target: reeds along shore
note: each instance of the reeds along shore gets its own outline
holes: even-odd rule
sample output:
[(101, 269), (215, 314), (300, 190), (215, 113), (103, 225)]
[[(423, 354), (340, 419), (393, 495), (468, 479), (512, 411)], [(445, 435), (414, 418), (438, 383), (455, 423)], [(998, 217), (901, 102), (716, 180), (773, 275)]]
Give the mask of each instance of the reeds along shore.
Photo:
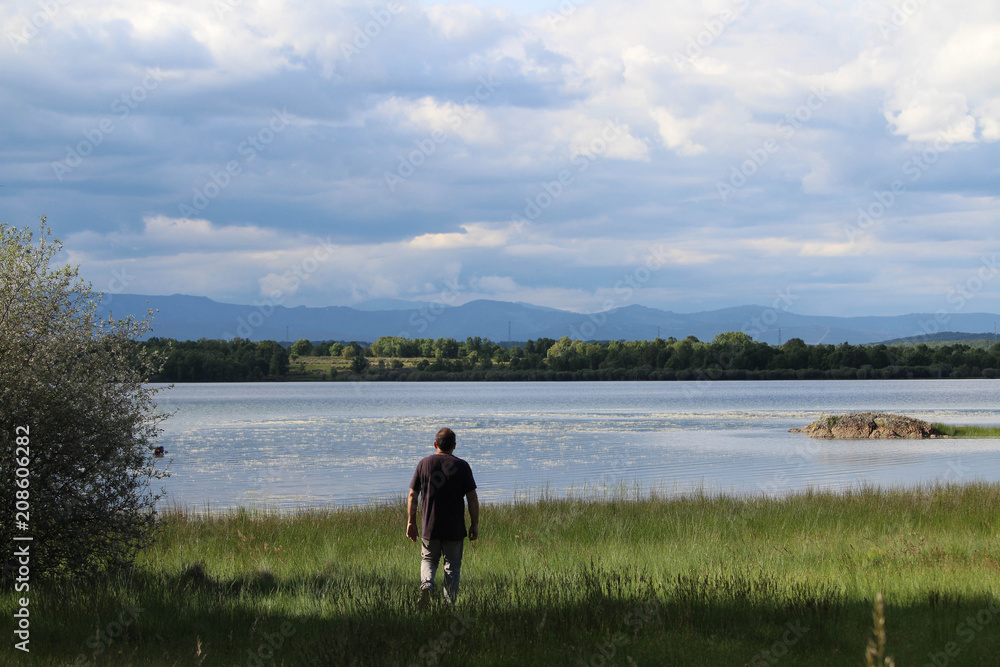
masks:
[(1000, 438), (1000, 427), (994, 426), (960, 425), (950, 425), (939, 423), (934, 423), (933, 426), (936, 431), (941, 434), (949, 437), (974, 439), (979, 438)]
[[(433, 665), (437, 664), (684, 665), (863, 665), (869, 639), (898, 665), (993, 665), (1000, 652), (1000, 539), (997, 531), (1000, 485), (983, 483), (894, 490), (860, 488), (841, 493), (808, 492), (784, 498), (695, 495), (673, 498), (624, 491), (599, 497), (564, 499), (546, 497), (482, 507), (481, 539), (466, 546), (461, 594), (454, 608), (437, 601), (424, 611), (417, 608), (418, 547), (404, 538), (405, 512), (400, 502), (349, 509), (305, 510), (286, 514), (251, 508), (212, 515), (174, 509), (165, 514), (157, 543), (143, 554), (134, 571), (79, 581), (32, 584), (32, 654), (17, 657), (17, 664), (66, 665)], [(872, 615), (878, 594), (884, 597), (881, 632)], [(14, 613), (15, 595), (7, 591), (4, 614)]]

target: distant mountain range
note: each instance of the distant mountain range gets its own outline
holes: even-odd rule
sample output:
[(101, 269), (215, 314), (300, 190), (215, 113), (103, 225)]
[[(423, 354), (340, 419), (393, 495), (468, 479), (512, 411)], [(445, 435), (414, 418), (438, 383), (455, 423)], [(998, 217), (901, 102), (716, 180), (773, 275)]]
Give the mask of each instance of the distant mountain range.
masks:
[(182, 295), (160, 296), (106, 294), (101, 310), (119, 319), (127, 315), (141, 316), (150, 308), (155, 310), (152, 336), (182, 340), (242, 338), (285, 341), (301, 339), (372, 342), (381, 336), (464, 339), (478, 336), (498, 342), (563, 337), (586, 340), (636, 340), (694, 336), (706, 342), (722, 331), (742, 331), (763, 342), (777, 344), (798, 336), (808, 344), (845, 342), (859, 344), (936, 334), (943, 330), (962, 333), (994, 331), (1000, 315), (987, 313), (956, 313), (936, 319), (932, 313), (891, 316), (841, 317), (800, 315), (763, 306), (745, 306), (685, 314), (632, 305), (590, 315), (520, 303), (478, 300), (458, 306), (390, 300), (371, 302), (359, 308), (337, 306), (319, 307), (225, 304), (203, 297)]

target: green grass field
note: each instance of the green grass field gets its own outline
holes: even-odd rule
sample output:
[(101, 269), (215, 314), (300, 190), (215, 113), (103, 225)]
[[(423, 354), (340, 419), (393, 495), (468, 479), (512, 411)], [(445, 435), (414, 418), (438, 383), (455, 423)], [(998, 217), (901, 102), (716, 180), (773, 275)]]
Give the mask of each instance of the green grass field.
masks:
[[(31, 594), (31, 654), (18, 654), (12, 663), (48, 665), (591, 665), (864, 665), (876, 594), (885, 595), (886, 652), (899, 665), (996, 665), (1000, 649), (1000, 541), (997, 530), (1000, 485), (975, 484), (910, 490), (858, 489), (844, 494), (806, 493), (783, 499), (692, 496), (670, 499), (623, 491), (603, 498), (567, 499), (539, 498), (512, 504), (482, 506), (481, 539), (466, 546), (461, 596), (454, 608), (437, 601), (424, 611), (417, 608), (418, 547), (404, 538), (405, 514), (402, 503), (286, 514), (248, 510), (201, 516), (181, 510), (166, 514), (157, 544), (143, 553), (134, 572), (96, 583), (33, 584)], [(9, 590), (1, 599), (8, 620), (16, 605)]]

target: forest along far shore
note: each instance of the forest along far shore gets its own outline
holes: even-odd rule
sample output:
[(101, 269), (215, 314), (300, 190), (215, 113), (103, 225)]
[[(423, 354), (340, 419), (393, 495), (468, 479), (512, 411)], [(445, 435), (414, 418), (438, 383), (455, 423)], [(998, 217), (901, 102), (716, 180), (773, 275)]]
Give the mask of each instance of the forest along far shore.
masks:
[(383, 336), (372, 343), (298, 340), (293, 343), (241, 339), (184, 341), (156, 338), (134, 344), (163, 356), (162, 372), (151, 378), (153, 382), (318, 381), (547, 381), (651, 380), (655, 381), (869, 379), (1000, 378), (1000, 343), (987, 339), (958, 342), (934, 341), (925, 343), (863, 344), (808, 344), (796, 337), (778, 346), (756, 341), (742, 331), (717, 334), (710, 343), (695, 338), (586, 342), (564, 337), (558, 340), (543, 338), (515, 343), (499, 343), (477, 337), (461, 342), (450, 338), (420, 339)]

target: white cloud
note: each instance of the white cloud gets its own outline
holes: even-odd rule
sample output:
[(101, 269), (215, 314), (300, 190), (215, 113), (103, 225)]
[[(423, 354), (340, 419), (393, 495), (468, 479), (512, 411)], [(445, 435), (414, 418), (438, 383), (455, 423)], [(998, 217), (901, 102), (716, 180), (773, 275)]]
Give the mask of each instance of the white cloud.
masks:
[(853, 65), (860, 83), (884, 88), (885, 114), (891, 132), (919, 142), (942, 140), (951, 143), (967, 143), (995, 140), (990, 129), (997, 118), (989, 101), (1000, 98), (1000, 83), (995, 74), (1000, 68), (1000, 54), (995, 46), (1000, 36), (1000, 12), (991, 4), (936, 5), (932, 3), (920, 3), (914, 11), (898, 13), (889, 21), (883, 20), (881, 31), (887, 39), (858, 54)]
[(505, 229), (492, 228), (487, 225), (476, 223), (462, 225), (463, 232), (424, 234), (411, 239), (407, 244), (412, 248), (424, 250), (455, 250), (470, 247), (496, 247), (506, 244), (513, 228), (509, 227)]
[(900, 90), (888, 102), (889, 109), (886, 114), (895, 134), (902, 135), (913, 141), (928, 142), (939, 140), (948, 143), (976, 142), (976, 119), (969, 115), (966, 97), (960, 93), (944, 93), (936, 89), (910, 89)]
[(459, 137), (464, 143), (473, 145), (494, 143), (498, 141), (498, 129), (494, 121), (481, 106), (490, 96), (488, 88), (482, 87), (480, 97), (476, 97), (475, 88), (459, 103), (438, 100), (429, 96), (414, 100), (395, 96), (380, 103), (375, 111), (375, 115), (383, 117), (396, 125), (400, 129), (415, 135), (422, 135), (421, 140), (442, 143), (451, 135)]
[(478, 7), (471, 3), (437, 3), (426, 7), (426, 16), (433, 26), (447, 39), (462, 39), (470, 36), (481, 30), (489, 30), (491, 21), (504, 18), (504, 14), (493, 8), (486, 9)]
[(167, 243), (195, 248), (203, 248), (207, 246), (224, 247), (231, 249), (254, 247), (272, 247), (283, 243), (280, 235), (271, 230), (266, 230), (254, 225), (229, 225), (221, 226), (213, 225), (208, 219), (195, 219), (173, 218), (160, 215), (145, 218), (143, 235), (146, 240), (159, 244)]
[(680, 155), (697, 155), (706, 151), (705, 147), (693, 141), (692, 136), (702, 123), (697, 119), (691, 119), (679, 118), (668, 109), (660, 108), (653, 108), (650, 113), (657, 123), (660, 136), (666, 146), (674, 150)]
[(974, 113), (977, 118), (982, 138), (986, 141), (990, 142), (1000, 140), (1000, 97), (998, 97), (987, 101), (974, 109)]
[(833, 184), (833, 169), (832, 164), (819, 153), (814, 152), (809, 156), (811, 169), (802, 179), (802, 188), (804, 193), (811, 194), (816, 194), (829, 193), (834, 191)]

